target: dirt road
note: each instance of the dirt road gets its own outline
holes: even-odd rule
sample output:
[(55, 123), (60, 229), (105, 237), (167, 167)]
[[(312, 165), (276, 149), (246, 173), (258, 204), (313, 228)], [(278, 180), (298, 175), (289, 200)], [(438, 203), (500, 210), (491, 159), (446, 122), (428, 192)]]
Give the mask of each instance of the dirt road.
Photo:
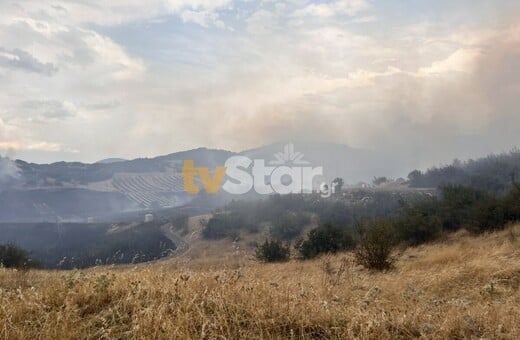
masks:
[(170, 223), (166, 223), (168, 224), (165, 224), (160, 227), (165, 236), (169, 239), (176, 245), (176, 249), (171, 254), (171, 256), (178, 256), (186, 252), (189, 248), (189, 244), (183, 238), (176, 234), (174, 230), (174, 226)]

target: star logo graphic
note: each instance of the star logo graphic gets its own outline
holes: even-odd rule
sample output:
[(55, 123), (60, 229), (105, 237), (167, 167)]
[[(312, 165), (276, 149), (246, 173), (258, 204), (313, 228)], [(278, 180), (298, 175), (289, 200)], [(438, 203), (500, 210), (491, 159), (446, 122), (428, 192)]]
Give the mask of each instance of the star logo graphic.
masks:
[(269, 162), (270, 165), (283, 165), (287, 164), (300, 165), (305, 165), (310, 163), (307, 161), (303, 160), (304, 154), (300, 152), (295, 152), (293, 143), (289, 143), (284, 146), (283, 152), (279, 152), (274, 154), (275, 160)]

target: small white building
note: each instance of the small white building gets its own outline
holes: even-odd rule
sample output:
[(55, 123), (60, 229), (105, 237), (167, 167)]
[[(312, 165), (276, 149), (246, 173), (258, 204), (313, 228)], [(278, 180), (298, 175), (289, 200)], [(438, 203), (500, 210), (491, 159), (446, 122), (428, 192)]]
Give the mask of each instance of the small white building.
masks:
[(88, 217), (87, 220), (88, 225), (89, 224), (93, 224), (94, 222), (94, 218), (92, 217)]
[(144, 221), (145, 223), (152, 222), (154, 219), (154, 215), (152, 214), (146, 214), (145, 217)]

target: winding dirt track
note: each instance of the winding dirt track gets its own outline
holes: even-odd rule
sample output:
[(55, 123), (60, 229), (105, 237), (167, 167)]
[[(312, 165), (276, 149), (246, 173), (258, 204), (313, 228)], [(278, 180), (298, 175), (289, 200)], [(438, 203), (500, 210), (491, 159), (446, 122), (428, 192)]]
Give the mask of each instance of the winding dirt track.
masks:
[(169, 257), (174, 257), (179, 256), (183, 254), (189, 250), (189, 243), (188, 243), (174, 232), (174, 228), (173, 224), (169, 223), (168, 223), (166, 224), (165, 224), (160, 227), (165, 236), (169, 239), (175, 244), (176, 248), (171, 254)]

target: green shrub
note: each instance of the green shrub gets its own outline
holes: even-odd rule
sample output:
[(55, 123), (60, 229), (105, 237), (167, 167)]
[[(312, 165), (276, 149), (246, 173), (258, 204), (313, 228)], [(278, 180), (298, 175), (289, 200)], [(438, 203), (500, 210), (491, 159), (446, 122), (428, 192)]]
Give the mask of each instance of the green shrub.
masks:
[(283, 262), (288, 260), (290, 256), (290, 249), (288, 245), (283, 245), (281, 241), (275, 240), (266, 240), (263, 244), (258, 246), (255, 255), (258, 260), (264, 262)]
[(310, 231), (307, 236), (307, 239), (297, 242), (296, 247), (303, 259), (310, 259), (324, 253), (335, 253), (354, 248), (355, 244), (354, 240), (350, 231), (346, 229), (335, 226), (331, 224), (326, 224)]
[(355, 251), (355, 255), (357, 263), (369, 269), (378, 270), (383, 270), (391, 268), (394, 260), (391, 257), (391, 253), (396, 242), (395, 233), (392, 223), (388, 221), (382, 220), (358, 226), (360, 241)]
[(38, 263), (30, 258), (27, 251), (13, 244), (9, 244), (5, 245), (0, 245), (0, 265), (6, 268), (30, 268), (39, 267)]
[(226, 212), (222, 213), (215, 213), (204, 226), (202, 233), (203, 237), (207, 239), (222, 239), (228, 237), (234, 239), (240, 234), (240, 230), (245, 230), (253, 233), (258, 231), (258, 227), (254, 224), (249, 222), (245, 217), (238, 213), (234, 212)]
[(405, 206), (403, 209), (403, 216), (395, 222), (394, 227), (396, 233), (395, 237), (409, 245), (416, 245), (432, 241), (432, 240), (436, 239), (442, 230), (442, 219), (440, 216), (440, 207), (438, 199), (426, 199), (428, 200), (419, 201), (409, 206)]
[(290, 240), (295, 238), (301, 234), (305, 226), (309, 224), (311, 219), (308, 214), (302, 213), (298, 213), (287, 211), (278, 219), (274, 222), (270, 230), (270, 233), (273, 238), (281, 240)]
[[(440, 202), (443, 221), (443, 229), (449, 231), (454, 231), (467, 226), (475, 221), (475, 209), (476, 205), (485, 206), (492, 203), (492, 196), (486, 192), (470, 187), (459, 185), (449, 185), (441, 187), (443, 200)], [(481, 204), (485, 202), (486, 204)]]

